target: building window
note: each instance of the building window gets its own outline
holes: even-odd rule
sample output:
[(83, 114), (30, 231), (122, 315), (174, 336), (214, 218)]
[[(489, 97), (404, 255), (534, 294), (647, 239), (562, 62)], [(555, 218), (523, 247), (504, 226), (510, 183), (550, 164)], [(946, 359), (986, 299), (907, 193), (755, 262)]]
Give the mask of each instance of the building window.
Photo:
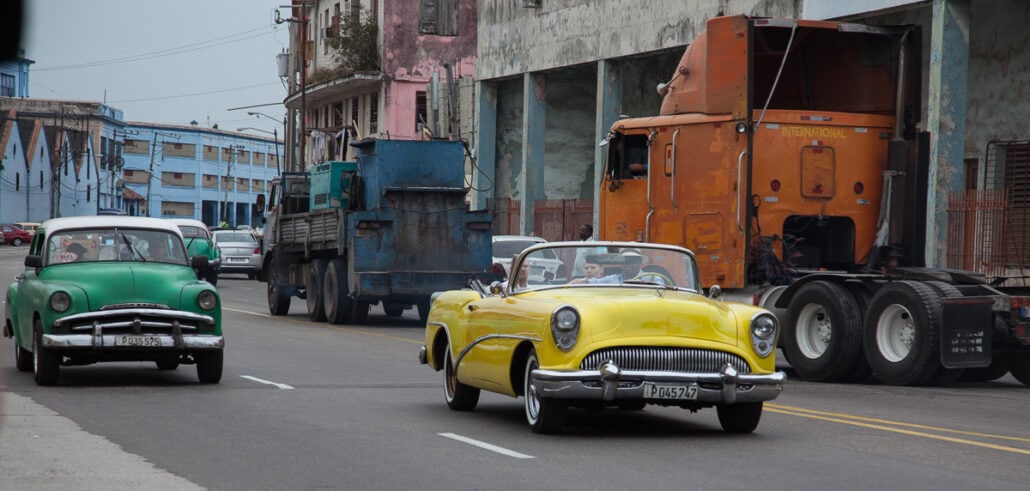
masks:
[(459, 24), (459, 0), (420, 0), (419, 34), (424, 35), (457, 36)]
[(415, 131), (420, 134), (428, 125), (427, 106), (426, 91), (418, 91), (416, 94), (416, 100), (415, 105), (416, 109), (415, 114)]
[(0, 77), (0, 96), (9, 97), (15, 97), (15, 76), (8, 74), (2, 74)]
[(125, 178), (126, 177), (132, 177), (134, 174), (134, 170), (130, 169), (126, 169), (123, 174)]
[(369, 134), (374, 136), (378, 131), (378, 107), (379, 93), (377, 92), (372, 94), (369, 100)]

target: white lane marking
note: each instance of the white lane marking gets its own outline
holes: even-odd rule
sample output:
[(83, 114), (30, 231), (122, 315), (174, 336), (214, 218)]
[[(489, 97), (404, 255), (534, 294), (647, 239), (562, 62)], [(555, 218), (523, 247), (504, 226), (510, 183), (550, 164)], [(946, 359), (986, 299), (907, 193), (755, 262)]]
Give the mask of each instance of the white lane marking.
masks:
[(491, 444), (452, 433), (438, 433), (438, 435), (458, 441), (491, 451), (519, 459), (532, 459), (536, 457), (524, 454)]
[(272, 385), (284, 390), (295, 389), (292, 386), (285, 384), (278, 383), (270, 381), (247, 375), (240, 375), (240, 377), (264, 384)]

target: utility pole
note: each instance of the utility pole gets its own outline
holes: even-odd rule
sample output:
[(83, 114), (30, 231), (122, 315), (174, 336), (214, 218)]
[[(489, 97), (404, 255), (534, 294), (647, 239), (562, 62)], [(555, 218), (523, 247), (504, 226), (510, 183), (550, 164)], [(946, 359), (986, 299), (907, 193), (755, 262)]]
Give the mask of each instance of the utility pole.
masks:
[(152, 218), (153, 214), (151, 198), (152, 194), (152, 183), (155, 164), (157, 141), (157, 136), (167, 137), (178, 139), (181, 137), (176, 134), (167, 134), (154, 131), (152, 144), (151, 147), (151, 157), (148, 171), (147, 192), (146, 198), (147, 208), (147, 216)]

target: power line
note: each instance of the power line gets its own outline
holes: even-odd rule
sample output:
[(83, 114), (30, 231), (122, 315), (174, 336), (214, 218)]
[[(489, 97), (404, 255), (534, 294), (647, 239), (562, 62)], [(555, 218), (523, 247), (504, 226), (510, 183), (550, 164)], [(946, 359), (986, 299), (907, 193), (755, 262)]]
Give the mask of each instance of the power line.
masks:
[(52, 67), (42, 68), (36, 68), (32, 70), (38, 72), (47, 71), (66, 70), (140, 61), (169, 56), (235, 43), (249, 39), (276, 33), (276, 28), (271, 31), (231, 40), (215, 44), (208, 44), (267, 28), (263, 27), (200, 42), (162, 50), (119, 58)]
[(270, 82), (272, 83), (259, 84), (248, 86), (226, 89), (177, 95), (152, 98), (135, 99), (115, 101), (108, 101), (107, 104), (120, 104), (136, 102), (142, 102), (180, 98), (228, 92), (279, 84), (279, 82)]

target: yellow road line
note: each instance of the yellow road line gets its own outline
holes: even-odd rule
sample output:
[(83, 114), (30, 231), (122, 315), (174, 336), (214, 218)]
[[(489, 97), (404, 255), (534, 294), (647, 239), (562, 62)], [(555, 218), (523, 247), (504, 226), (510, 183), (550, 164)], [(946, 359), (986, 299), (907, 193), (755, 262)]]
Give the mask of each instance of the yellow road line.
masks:
[[(357, 334), (385, 338), (413, 344), (423, 345), (423, 341), (418, 341), (391, 335), (365, 331), (328, 324), (325, 326), (335, 330)], [(293, 319), (283, 316), (274, 316), (242, 310), (234, 309), (223, 307), (223, 310), (269, 318), (274, 318), (298, 324), (312, 325), (315, 323)]]
[[(774, 413), (790, 415), (845, 424), (903, 434), (986, 448), (1026, 455), (1030, 455), (1030, 450), (963, 439), (909, 430), (876, 424), (865, 423), (858, 420), (865, 418), (843, 415), (843, 417), (832, 417), (819, 415), (817, 411), (791, 411), (768, 405), (766, 409)], [(907, 425), (902, 423), (886, 422), (890, 424)], [(940, 429), (940, 431), (951, 431), (953, 430)]]

